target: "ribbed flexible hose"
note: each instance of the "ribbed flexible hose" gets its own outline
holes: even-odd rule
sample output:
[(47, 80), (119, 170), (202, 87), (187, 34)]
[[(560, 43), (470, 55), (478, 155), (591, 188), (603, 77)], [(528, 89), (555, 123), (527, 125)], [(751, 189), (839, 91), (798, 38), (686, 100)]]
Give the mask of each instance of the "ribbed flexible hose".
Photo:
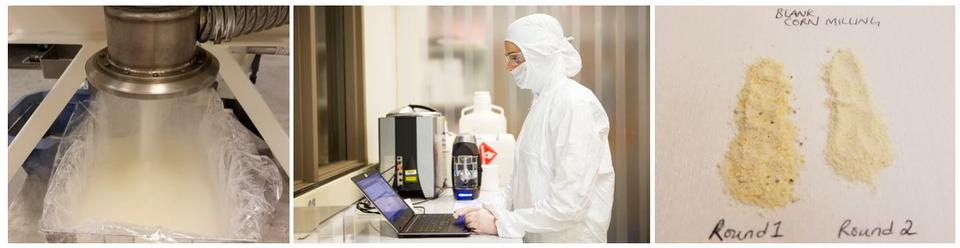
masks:
[(212, 41), (216, 44), (228, 41), (235, 37), (253, 32), (261, 31), (288, 24), (289, 20), (288, 15), (289, 11), (288, 6), (203, 6), (199, 8), (200, 14), (200, 25), (198, 37), (199, 42), (203, 42)]

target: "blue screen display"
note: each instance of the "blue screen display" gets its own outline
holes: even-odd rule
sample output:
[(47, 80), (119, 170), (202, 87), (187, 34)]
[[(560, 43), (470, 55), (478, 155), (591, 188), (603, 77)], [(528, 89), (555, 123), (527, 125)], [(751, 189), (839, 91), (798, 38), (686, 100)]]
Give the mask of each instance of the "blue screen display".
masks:
[(412, 215), (412, 211), (383, 178), (377, 175), (372, 175), (365, 178), (356, 183), (368, 198), (378, 209), (388, 221), (394, 224), (398, 224), (397, 221), (402, 220), (405, 215)]

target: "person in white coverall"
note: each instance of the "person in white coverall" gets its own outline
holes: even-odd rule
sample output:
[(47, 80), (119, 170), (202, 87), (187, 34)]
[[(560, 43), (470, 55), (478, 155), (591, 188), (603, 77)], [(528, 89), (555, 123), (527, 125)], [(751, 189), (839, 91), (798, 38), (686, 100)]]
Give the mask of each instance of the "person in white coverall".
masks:
[(497, 235), (508, 238), (523, 238), (524, 242), (606, 242), (614, 194), (614, 173), (608, 141), (609, 125), (605, 111), (592, 91), (571, 79), (582, 68), (580, 55), (565, 36), (559, 22), (548, 14), (534, 14), (519, 19), (509, 25), (505, 42), (507, 69), (519, 88), (533, 90), (534, 99), (522, 127), (517, 143), (514, 174), (508, 187), (504, 189), (498, 202), (484, 202), (483, 207), (469, 207), (456, 210), (453, 218), (463, 216), (466, 227), (476, 233)]

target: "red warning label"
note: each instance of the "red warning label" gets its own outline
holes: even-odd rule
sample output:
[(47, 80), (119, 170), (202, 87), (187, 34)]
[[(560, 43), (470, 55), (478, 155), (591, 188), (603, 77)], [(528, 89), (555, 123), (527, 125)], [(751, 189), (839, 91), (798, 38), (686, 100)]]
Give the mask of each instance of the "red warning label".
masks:
[(497, 156), (497, 152), (490, 147), (490, 146), (485, 143), (481, 143), (480, 147), (480, 151), (482, 159), (482, 163), (485, 165), (489, 165)]

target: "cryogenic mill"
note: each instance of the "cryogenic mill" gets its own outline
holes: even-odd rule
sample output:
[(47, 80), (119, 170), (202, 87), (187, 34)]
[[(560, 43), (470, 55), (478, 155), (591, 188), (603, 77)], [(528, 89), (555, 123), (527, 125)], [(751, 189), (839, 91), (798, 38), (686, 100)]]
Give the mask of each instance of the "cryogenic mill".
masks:
[(89, 82), (98, 89), (119, 96), (142, 99), (166, 98), (186, 95), (210, 86), (216, 78), (219, 68), (218, 60), (204, 49), (198, 46), (197, 42), (212, 41), (219, 43), (240, 35), (288, 24), (288, 7), (269, 7), (249, 6), (243, 7), (215, 6), (191, 7), (105, 7), (107, 35), (107, 47), (97, 53), (87, 61), (86, 68)]

